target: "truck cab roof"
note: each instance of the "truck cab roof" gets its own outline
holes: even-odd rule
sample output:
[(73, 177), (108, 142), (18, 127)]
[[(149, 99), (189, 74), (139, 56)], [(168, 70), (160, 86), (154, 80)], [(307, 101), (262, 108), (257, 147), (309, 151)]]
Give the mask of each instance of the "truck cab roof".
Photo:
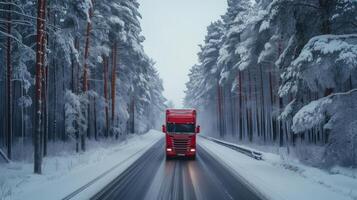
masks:
[(167, 123), (178, 123), (195, 124), (196, 122), (196, 110), (194, 109), (167, 109), (166, 112), (166, 119)]

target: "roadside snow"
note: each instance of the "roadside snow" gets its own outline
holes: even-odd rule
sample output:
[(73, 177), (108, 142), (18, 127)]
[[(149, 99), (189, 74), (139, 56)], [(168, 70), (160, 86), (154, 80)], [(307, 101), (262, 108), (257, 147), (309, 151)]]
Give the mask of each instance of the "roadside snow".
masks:
[(234, 172), (237, 176), (242, 178), (247, 184), (267, 198), (273, 200), (299, 200), (303, 199), (320, 200), (346, 200), (357, 199), (357, 179), (343, 175), (336, 170), (336, 174), (332, 174), (316, 168), (306, 166), (300, 163), (288, 164), (278, 155), (270, 153), (263, 153), (263, 157), (264, 161), (258, 161), (238, 152), (203, 138), (200, 138), (197, 143), (214, 156)]
[(161, 133), (153, 130), (144, 135), (137, 135), (120, 144), (104, 146), (96, 149), (92, 149), (82, 154), (69, 154), (56, 157), (44, 158), (43, 175), (35, 175), (32, 173), (33, 169), (32, 163), (28, 163), (16, 162), (8, 164), (0, 164), (0, 200), (15, 200), (19, 199), (36, 200), (42, 199), (51, 200), (61, 199), (88, 183), (110, 169), (114, 167), (113, 170), (82, 193), (75, 199), (88, 199), (121, 173), (126, 169), (165, 135)]

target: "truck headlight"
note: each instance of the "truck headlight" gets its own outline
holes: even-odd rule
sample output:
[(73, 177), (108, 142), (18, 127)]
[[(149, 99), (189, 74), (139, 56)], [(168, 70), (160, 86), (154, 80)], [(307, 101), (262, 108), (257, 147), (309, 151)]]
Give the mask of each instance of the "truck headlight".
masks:
[(172, 150), (172, 148), (167, 148), (166, 151), (171, 152)]

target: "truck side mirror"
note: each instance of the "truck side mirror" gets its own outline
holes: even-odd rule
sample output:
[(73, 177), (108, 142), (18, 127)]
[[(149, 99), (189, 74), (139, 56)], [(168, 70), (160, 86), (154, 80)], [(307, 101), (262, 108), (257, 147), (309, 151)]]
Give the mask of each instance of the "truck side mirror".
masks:
[(166, 133), (167, 131), (166, 126), (164, 125), (162, 125), (162, 132)]
[(196, 128), (196, 133), (200, 133), (200, 126), (199, 124)]

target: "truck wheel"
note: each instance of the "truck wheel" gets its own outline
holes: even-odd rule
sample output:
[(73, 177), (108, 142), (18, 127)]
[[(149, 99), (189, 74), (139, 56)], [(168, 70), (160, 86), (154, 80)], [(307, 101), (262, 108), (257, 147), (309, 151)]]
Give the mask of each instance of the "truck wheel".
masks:
[(166, 156), (166, 160), (171, 160), (171, 157), (167, 155)]
[(192, 156), (191, 155), (190, 160), (196, 160), (196, 155)]

